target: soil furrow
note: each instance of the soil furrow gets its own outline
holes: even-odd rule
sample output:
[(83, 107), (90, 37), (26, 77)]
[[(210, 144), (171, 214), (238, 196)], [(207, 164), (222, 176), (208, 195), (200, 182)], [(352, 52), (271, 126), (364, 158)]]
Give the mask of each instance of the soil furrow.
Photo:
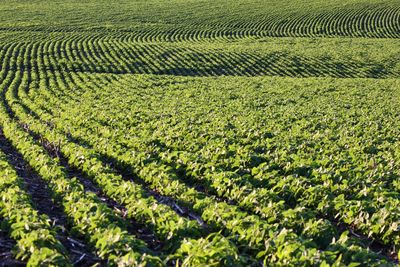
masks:
[(10, 143), (3, 135), (2, 131), (0, 131), (0, 149), (6, 154), (8, 161), (14, 168), (23, 181), (27, 192), (31, 196), (33, 204), (40, 214), (45, 214), (51, 219), (58, 230), (57, 233), (57, 237), (59, 240), (68, 251), (71, 262), (75, 262), (81, 266), (93, 266), (91, 265), (102, 263), (100, 259), (92, 253), (84, 241), (79, 238), (70, 236), (69, 232), (70, 226), (67, 218), (63, 211), (62, 207), (53, 202), (49, 190), (48, 186), (40, 177), (25, 161), (22, 156)]
[[(22, 262), (15, 259), (13, 255), (12, 250), (13, 249), (15, 245), (15, 241), (8, 237), (7, 233), (0, 228), (0, 267), (13, 266), (25, 266), (25, 263)], [(2, 225), (2, 221), (0, 218), (0, 225)]]

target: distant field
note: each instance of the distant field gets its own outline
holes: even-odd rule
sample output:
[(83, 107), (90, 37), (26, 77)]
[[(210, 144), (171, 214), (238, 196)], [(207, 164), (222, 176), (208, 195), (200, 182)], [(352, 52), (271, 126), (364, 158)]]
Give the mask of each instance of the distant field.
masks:
[(336, 266), (395, 266), (399, 264), (400, 226), (400, 2), (392, 0), (301, 1), (255, 0), (46, 1), (7, 1), (0, 2), (0, 266)]

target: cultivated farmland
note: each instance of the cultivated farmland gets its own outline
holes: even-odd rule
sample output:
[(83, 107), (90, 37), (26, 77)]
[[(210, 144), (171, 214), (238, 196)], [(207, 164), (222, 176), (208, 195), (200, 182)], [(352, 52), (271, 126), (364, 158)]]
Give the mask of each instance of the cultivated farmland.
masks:
[(285, 1), (271, 0), (132, 0), (94, 1), (6, 0), (0, 4), (0, 266), (380, 266), (395, 266), (399, 263), (400, 227), (400, 2), (396, 0), (289, 0)]

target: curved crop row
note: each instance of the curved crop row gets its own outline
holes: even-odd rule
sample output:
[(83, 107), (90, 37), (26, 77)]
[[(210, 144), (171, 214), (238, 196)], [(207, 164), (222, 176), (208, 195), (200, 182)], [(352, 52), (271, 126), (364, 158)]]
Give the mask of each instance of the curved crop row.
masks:
[(30, 197), (24, 190), (23, 181), (19, 178), (14, 169), (10, 166), (4, 153), (0, 150), (0, 189), (2, 193), (0, 201), (0, 216), (5, 219), (5, 223), (9, 229), (11, 237), (17, 241), (15, 258), (27, 262), (27, 266), (35, 266), (45, 264), (63, 266), (71, 266), (66, 251), (62, 244), (56, 239), (56, 231), (51, 225), (50, 219), (45, 215), (39, 215), (37, 211), (32, 207), (32, 201)]
[[(162, 263), (159, 259), (139, 253), (151, 253), (142, 241), (136, 239), (124, 232), (124, 226), (114, 214), (91, 193), (84, 192), (82, 186), (75, 180), (68, 180), (63, 169), (57, 166), (57, 161), (51, 159), (41, 147), (11, 119), (7, 115), (6, 111), (10, 112), (16, 105), (15, 95), (18, 91), (26, 93), (31, 81), (29, 69), (22, 72), (9, 71), (3, 85), (5, 97), (3, 104), (2, 122), (5, 134), (38, 172), (52, 187), (54, 194), (63, 204), (66, 213), (73, 219), (75, 228), (88, 239), (90, 244), (98, 250), (99, 256), (108, 260), (110, 264), (130, 265), (139, 263), (154, 264), (158, 265)], [(147, 195), (141, 187), (130, 182), (119, 181), (118, 177), (109, 172), (96, 171), (90, 162), (85, 161), (90, 172), (88, 176), (95, 176), (98, 183), (102, 185), (102, 190), (112, 198), (125, 205), (127, 209), (127, 215), (152, 226), (158, 235), (169, 242), (172, 252), (181, 244), (173, 241), (181, 241), (186, 249), (180, 249), (170, 260), (180, 261), (183, 256), (188, 254), (193, 260), (202, 259), (195, 254), (200, 250), (195, 244), (188, 250), (186, 242), (198, 242), (199, 246), (206, 244), (212, 254), (216, 245), (221, 253), (205, 259), (209, 262), (214, 261), (216, 257), (227, 257), (228, 262), (243, 261), (237, 255), (237, 247), (219, 234), (214, 234), (212, 238), (200, 238), (201, 231), (197, 222), (180, 217), (166, 205), (158, 204), (153, 197)], [(18, 58), (12, 67), (17, 67), (29, 63), (29, 49), (26, 49)], [(53, 86), (54, 79), (46, 81), (45, 86)], [(51, 77), (53, 73), (49, 72), (45, 77)], [(44, 57), (43, 62), (51, 59)], [(43, 76), (44, 72), (38, 71)], [(38, 158), (42, 161), (33, 160)], [(14, 136), (10, 132), (15, 132)]]
[[(111, 173), (94, 157), (82, 148), (75, 146), (71, 143), (65, 143), (61, 137), (54, 132), (53, 133), (42, 131), (46, 128), (42, 128), (43, 130), (38, 133), (51, 142), (55, 142), (55, 137), (60, 143), (61, 152), (65, 154), (69, 159), (69, 161), (72, 165), (82, 169), (89, 177), (95, 178), (97, 183), (101, 185), (102, 189), (111, 193), (110, 197), (118, 197), (118, 193), (125, 195), (126, 191), (127, 190), (136, 188), (130, 183), (122, 182), (121, 186), (125, 185), (122, 191), (113, 189), (118, 187), (118, 176)], [(214, 210), (213, 200), (208, 198), (202, 202), (202, 206), (211, 212), (212, 211), (220, 216), (228, 217), (233, 216), (232, 211), (237, 215), (229, 220), (238, 222), (239, 218), (243, 217), (244, 214), (237, 211), (236, 212), (234, 207), (229, 208), (225, 204), (221, 203), (219, 204), (220, 208)], [(36, 131), (40, 126), (42, 124), (31, 124), (28, 117), (24, 114), (23, 109), (17, 107), (15, 99), (11, 105), (18, 116), (22, 118), (24, 123), (27, 123), (32, 131)], [(129, 200), (132, 198), (116, 198), (117, 201), (130, 201), (131, 206), (126, 206), (131, 213), (144, 219), (151, 214), (143, 213), (137, 214), (134, 209), (130, 209), (134, 203)], [(247, 219), (254, 223), (253, 230), (255, 231), (260, 225), (257, 217), (248, 217)], [(315, 261), (315, 249), (312, 249), (308, 255), (309, 256), (302, 261)], [(286, 242), (286, 238), (290, 240), (294, 238), (290, 233), (283, 232), (282, 235), (286, 236), (282, 242)], [(250, 231), (244, 238), (251, 242), (255, 238)], [(257, 239), (257, 247), (262, 248), (263, 239), (259, 237)], [(206, 221), (214, 222), (214, 216), (209, 216)], [(223, 212), (222, 211), (227, 208), (232, 210), (231, 213)], [(172, 188), (174, 184), (170, 184), (166, 189)], [(241, 227), (236, 226), (236, 231), (240, 231)], [(299, 249), (296, 253), (303, 253), (303, 250)], [(106, 186), (110, 181), (112, 186)], [(108, 180), (105, 179), (101, 180), (101, 177), (108, 178)], [(262, 235), (268, 234), (268, 232), (264, 232)], [(141, 209), (146, 207), (142, 205)], [(153, 219), (157, 219), (157, 217), (153, 217)], [(233, 225), (227, 227), (235, 227)], [(288, 259), (280, 259), (285, 261)]]
[[(380, 3), (334, 3), (318, 4), (311, 8), (309, 7), (310, 3), (301, 2), (297, 3), (266, 6), (264, 2), (255, 1), (252, 3), (248, 3), (245, 9), (235, 10), (234, 4), (227, 2), (223, 4), (218, 8), (205, 9), (199, 6), (194, 5), (192, 10), (186, 10), (189, 14), (193, 12), (198, 13), (196, 17), (187, 16), (176, 10), (173, 15), (174, 19), (170, 21), (164, 14), (159, 14), (157, 19), (151, 12), (138, 14), (138, 16), (146, 15), (147, 21), (165, 19), (160, 23), (146, 23), (136, 22), (132, 25), (127, 24), (126, 27), (104, 27), (100, 25), (93, 26), (89, 30), (81, 25), (73, 26), (57, 26), (41, 25), (26, 27), (22, 25), (2, 27), (1, 31), (29, 31), (38, 33), (43, 32), (49, 33), (58, 32), (68, 33), (73, 32), (82, 32), (86, 35), (90, 32), (107, 32), (114, 35), (121, 35), (136, 42), (179, 42), (183, 41), (200, 42), (217, 40), (222, 41), (231, 41), (241, 39), (257, 39), (267, 37), (330, 37), (334, 36), (380, 38), (400, 38), (400, 6), (394, 1), (388, 1)], [(221, 13), (221, 11), (228, 8), (232, 11), (227, 13)], [(219, 4), (211, 3), (210, 8)], [(186, 9), (191, 5), (183, 7)]]
[[(168, 178), (174, 174), (167, 170), (164, 171), (153, 164), (147, 164), (148, 166), (141, 165), (141, 171), (140, 176), (145, 178), (147, 182), (152, 183), (152, 186), (160, 192), (169, 194), (185, 203), (196, 203), (193, 208), (201, 214), (205, 220), (215, 224), (215, 219), (226, 214), (238, 213), (233, 207), (229, 208), (229, 206), (223, 207), (222, 203), (217, 204), (213, 200), (192, 190), (185, 189), (184, 184), (179, 184), (178, 180), (172, 181)], [(95, 169), (98, 171), (105, 167), (95, 164), (95, 157), (89, 155), (84, 149), (70, 143), (65, 138), (58, 134), (54, 133), (50, 134), (46, 134), (46, 130), (40, 126), (41, 123), (32, 121), (29, 125), (31, 125), (31, 129), (41, 134), (53, 142), (60, 142), (60, 149), (66, 156), (70, 158), (70, 163), (82, 169), (87, 172), (89, 168), (85, 167), (85, 163), (80, 160), (80, 159), (83, 154), (84, 158), (90, 160), (92, 169), (96, 166)], [(21, 112), (18, 113), (25, 122), (32, 120)], [(26, 102), (27, 98), (23, 98), (24, 102), (30, 106), (35, 105), (32, 101), (31, 103)], [(205, 214), (211, 212), (210, 218)], [(228, 223), (224, 223), (225, 227), (232, 227), (226, 224)], [(223, 209), (223, 214), (217, 211)], [(78, 155), (82, 155), (81, 156), (76, 156), (77, 151), (79, 151)], [(153, 176), (156, 180), (151, 180)], [(252, 238), (250, 233), (248, 238)], [(264, 239), (260, 239), (258, 243)], [(221, 206), (220, 209), (216, 207)], [(227, 211), (232, 210), (231, 213)], [(235, 219), (236, 223), (239, 222)], [(323, 224), (319, 226), (323, 227)], [(241, 238), (246, 238), (245, 236)]]
[[(84, 263), (76, 260), (67, 237), (75, 237), (89, 255), (110, 266), (213, 266), (271, 265), (344, 266), (391, 266), (398, 263), (400, 244), (400, 171), (399, 104), (400, 51), (397, 40), (400, 36), (400, 6), (396, 0), (348, 0), (316, 1), (210, 0), (188, 2), (175, 0), (122, 1), (117, 4), (104, 0), (80, 2), (0, 2), (0, 129), (7, 140), (0, 150), (1, 179), (0, 220), (16, 243), (16, 256), (31, 265), (46, 264), (66, 265)], [(55, 217), (43, 207), (55, 203)], [(44, 191), (47, 202), (36, 198)], [(49, 216), (61, 228), (50, 225)], [(12, 151), (13, 156), (4, 156), (2, 151)]]
[[(149, 252), (144, 243), (125, 233), (118, 225), (119, 220), (114, 213), (103, 204), (92, 194), (84, 192), (81, 186), (76, 181), (67, 179), (63, 170), (59, 167), (57, 162), (51, 159), (41, 147), (37, 145), (27, 133), (26, 133), (9, 117), (7, 107), (3, 104), (0, 111), (0, 118), (1, 126), (5, 135), (21, 153), (29, 164), (48, 182), (56, 200), (61, 203), (65, 211), (74, 223), (75, 229), (87, 238), (92, 245), (97, 248), (98, 253), (101, 257), (105, 257), (112, 263), (117, 264), (128, 264), (139, 261), (152, 261), (157, 262), (157, 260), (132, 250), (134, 248), (141, 252)], [(26, 80), (26, 76), (20, 72), (8, 71), (6, 76), (1, 86), (3, 88), (18, 88), (21, 84), (21, 80)], [(23, 62), (20, 56), (17, 61), (13, 63), (17, 66)], [(51, 254), (42, 254), (46, 261), (50, 259)]]
[[(274, 76), (305, 77), (338, 77), (342, 78), (359, 77), (382, 78), (398, 77), (398, 49), (395, 43), (380, 42), (380, 49), (370, 48), (373, 58), (365, 56), (361, 58), (357, 52), (363, 44), (353, 44), (349, 43), (349, 47), (343, 44), (338, 52), (316, 53), (312, 50), (305, 52), (299, 48), (297, 43), (294, 49), (289, 40), (283, 44), (274, 41), (270, 44), (248, 45), (211, 45), (200, 46), (191, 44), (177, 45), (173, 44), (169, 45), (161, 43), (145, 44), (121, 41), (117, 39), (95, 36), (74, 35), (66, 39), (47, 42), (11, 43), (3, 47), (3, 63), (15, 59), (19, 54), (6, 54), (5, 51), (17, 45), (14, 51), (18, 53), (29, 49), (32, 65), (20, 65), (21, 68), (35, 67), (34, 76), (39, 70), (48, 71), (61, 70), (65, 71), (112, 74), (163, 74), (183, 76), (259, 76), (263, 75)], [(325, 43), (329, 47), (337, 46), (333, 41)], [(322, 41), (321, 46), (326, 45)]]
[[(360, 182), (359, 187), (350, 188), (354, 191), (350, 191), (344, 187), (336, 189), (336, 192), (333, 198), (337, 197), (337, 199), (330, 202), (330, 198), (325, 198), (324, 204), (320, 203), (321, 208), (323, 205), (330, 204), (324, 207), (322, 211), (323, 213), (328, 212), (333, 212), (332, 217), (338, 212), (343, 216), (343, 220), (347, 223), (357, 222), (357, 217), (349, 217), (349, 214), (355, 214), (352, 216), (358, 216), (354, 211), (350, 213), (352, 209), (359, 207), (363, 207), (369, 209), (369, 214), (374, 214), (371, 219), (366, 221), (362, 223), (357, 223), (358, 227), (364, 231), (368, 234), (372, 233), (376, 234), (385, 242), (396, 242), (397, 236), (398, 235), (396, 227), (395, 227), (397, 219), (398, 213), (394, 210), (387, 212), (387, 209), (391, 206), (385, 205), (383, 201), (381, 206), (380, 202), (377, 203), (371, 202), (368, 200), (371, 196), (373, 198), (378, 191), (387, 195), (386, 202), (392, 203), (396, 198), (390, 190), (383, 190), (379, 188), (379, 183), (375, 187), (370, 189), (370, 197), (369, 194), (363, 196), (358, 194), (358, 190), (362, 190), (364, 184)], [(109, 157), (115, 157), (116, 161), (113, 163), (118, 165), (118, 162), (125, 162), (129, 167), (129, 165), (138, 167), (135, 169), (142, 169), (144, 165), (141, 165), (137, 162), (143, 162), (140, 160), (141, 154), (139, 153), (138, 158), (132, 157), (136, 154), (130, 154), (125, 157), (123, 156), (123, 152), (118, 152), (122, 147), (129, 150), (130, 143), (128, 142), (112, 142), (112, 147), (108, 145), (109, 143), (110, 136), (105, 136), (101, 139), (97, 139), (96, 143), (91, 141), (96, 140), (97, 137), (89, 133), (88, 130), (88, 126), (85, 126), (86, 129), (82, 131), (78, 128), (73, 128), (69, 127), (69, 136), (72, 132), (74, 136), (74, 134), (78, 134), (80, 140), (82, 140), (86, 145), (89, 143), (98, 147), (99, 147), (100, 151)], [(299, 178), (296, 173), (292, 173), (298, 177), (298, 178), (293, 177), (293, 180), (284, 179), (283, 182), (288, 183), (288, 188), (297, 188), (301, 191), (294, 192), (287, 191), (279, 192), (282, 196), (277, 199), (291, 195), (297, 196), (295, 198), (291, 197), (291, 199), (295, 201), (299, 201), (300, 206), (306, 204), (313, 208), (316, 208), (312, 201), (314, 198), (310, 199), (310, 193), (317, 194), (316, 196), (321, 195), (322, 199), (325, 195), (329, 197), (330, 193), (329, 188), (325, 188), (318, 184), (319, 182), (318, 178), (312, 181), (318, 183), (314, 184), (315, 188), (321, 192), (314, 191), (314, 193), (307, 188), (311, 185), (299, 176)], [(257, 183), (256, 179), (263, 178), (262, 177), (262, 171), (255, 172), (257, 168), (254, 168), (254, 175), (256, 175), (253, 179), (255, 179), (254, 182), (252, 180), (251, 176), (246, 180), (240, 179), (235, 182), (234, 176), (230, 178), (222, 176), (223, 179), (228, 179), (230, 186), (230, 188), (235, 187), (235, 183), (241, 183), (246, 181), (248, 182), (252, 182), (259, 185), (263, 182), (265, 188), (271, 190), (276, 190), (279, 184), (275, 184), (277, 180), (263, 180)], [(170, 158), (174, 160), (172, 161), (184, 162), (188, 160), (187, 157), (191, 158), (189, 154), (182, 153), (180, 157), (179, 154), (175, 154), (176, 159)], [(346, 199), (355, 205), (352, 207), (345, 208), (345, 206), (340, 205), (341, 201), (342, 193), (343, 193)], [(385, 225), (381, 228), (376, 228), (376, 218), (386, 218)], [(109, 131), (107, 129), (101, 130), (102, 126), (98, 125), (99, 126), (95, 126), (97, 133), (105, 134)], [(146, 160), (150, 166), (149, 171), (157, 169), (156, 165), (151, 165), (148, 159)], [(211, 161), (211, 163), (207, 163), (217, 168), (219, 165), (218, 161)], [(257, 197), (256, 193), (250, 198), (243, 198), (254, 201)], [(144, 147), (140, 148), (135, 146), (130, 148), (139, 151), (146, 148)], [(169, 151), (178, 150), (182, 151), (182, 148), (178, 146), (178, 147), (173, 148)], [(161, 157), (168, 158), (168, 154), (162, 152)], [(118, 140), (115, 134), (112, 138), (114, 141)], [(192, 158), (189, 162), (195, 163), (196, 159)], [(243, 191), (247, 194), (249, 193), (249, 189), (247, 184), (247, 190)], [(88, 135), (91, 136), (91, 140), (85, 139)], [(222, 185), (220, 193), (223, 194), (224, 190)], [(214, 178), (209, 181), (219, 181), (215, 180), (215, 176), (211, 176)], [(306, 194), (307, 198), (303, 198), (302, 194)], [(386, 228), (386, 232), (382, 232), (382, 228)], [(49, 117), (48, 118), (55, 123), (57, 122)], [(62, 121), (58, 126), (62, 127), (63, 123)], [(172, 165), (171, 168), (177, 168), (176, 165)], [(107, 143), (102, 142), (102, 140), (108, 140)], [(297, 166), (293, 166), (293, 169), (296, 170)], [(172, 177), (173, 172), (167, 177)], [(240, 193), (238, 198), (244, 197), (244, 195), (240, 196)], [(241, 188), (240, 190), (239, 187), (237, 192), (241, 192)], [(293, 182), (293, 187), (289, 185)], [(116, 153), (111, 153), (111, 151), (115, 151)], [(222, 154), (222, 159), (224, 159), (224, 155)], [(200, 163), (199, 161), (200, 166), (205, 163)], [(374, 207), (371, 204), (378, 205)], [(193, 145), (185, 144), (193, 147)], [(253, 205), (250, 201), (249, 205)], [(276, 199), (277, 196), (271, 199)], [(98, 119), (102, 117), (97, 116)], [(123, 166), (125, 169), (126, 167), (124, 164)], [(183, 167), (179, 167), (178, 170), (182, 168)], [(366, 214), (367, 217), (371, 215)], [(130, 126), (124, 126), (126, 128)], [(121, 156), (117, 156), (120, 153)], [(368, 183), (368, 180), (364, 181)], [(302, 182), (305, 185), (301, 185)], [(394, 208), (397, 205), (393, 205)], [(119, 140), (124, 140), (124, 138)], [(323, 181), (321, 179), (321, 184)], [(218, 186), (218, 183), (215, 184)], [(184, 155), (186, 159), (183, 157)], [(235, 191), (229, 192), (231, 193)], [(386, 215), (382, 214), (385, 213)]]

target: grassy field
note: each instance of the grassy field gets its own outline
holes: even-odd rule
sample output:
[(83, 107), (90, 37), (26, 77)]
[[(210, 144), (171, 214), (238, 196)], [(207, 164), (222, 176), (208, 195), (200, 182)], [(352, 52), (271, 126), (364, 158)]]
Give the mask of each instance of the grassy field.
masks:
[(94, 1), (4, 0), (0, 5), (0, 266), (354, 266), (395, 266), (399, 264), (400, 248), (400, 22), (400, 3), (396, 0), (286, 0), (202, 0)]

